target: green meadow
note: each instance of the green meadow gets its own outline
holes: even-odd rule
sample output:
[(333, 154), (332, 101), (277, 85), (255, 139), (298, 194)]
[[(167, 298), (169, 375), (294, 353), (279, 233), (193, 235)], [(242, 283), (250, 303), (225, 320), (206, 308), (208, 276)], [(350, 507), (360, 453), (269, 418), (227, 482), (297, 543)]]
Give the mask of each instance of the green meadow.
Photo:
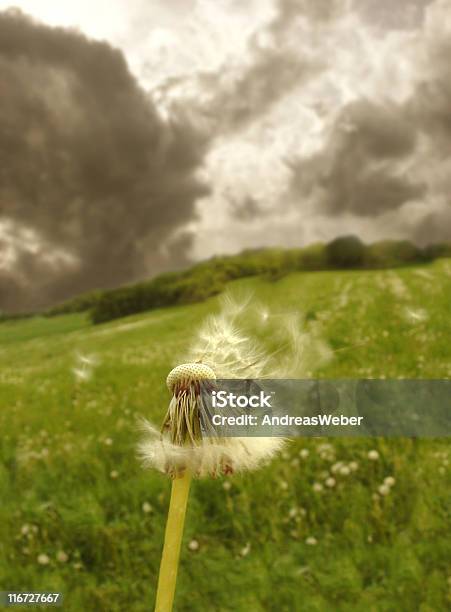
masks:
[[(63, 592), (65, 611), (139, 611), (152, 610), (171, 482), (161, 474), (143, 470), (136, 459), (137, 419), (143, 415), (159, 425), (170, 400), (164, 380), (204, 317), (218, 308), (217, 296), (201, 303), (161, 309), (93, 326), (85, 313), (0, 323), (0, 590)], [(257, 473), (193, 482), (179, 572), (175, 609), (180, 612), (403, 611), (437, 612), (451, 607), (451, 488), (450, 451), (447, 439), (313, 439), (289, 440), (282, 455)], [(300, 311), (307, 331), (314, 327), (333, 352), (332, 360), (307, 375), (325, 377), (449, 378), (451, 374), (451, 259), (441, 259), (429, 265), (376, 271), (295, 272), (275, 282), (257, 277), (230, 282), (230, 291), (251, 291), (259, 301), (278, 312)]]

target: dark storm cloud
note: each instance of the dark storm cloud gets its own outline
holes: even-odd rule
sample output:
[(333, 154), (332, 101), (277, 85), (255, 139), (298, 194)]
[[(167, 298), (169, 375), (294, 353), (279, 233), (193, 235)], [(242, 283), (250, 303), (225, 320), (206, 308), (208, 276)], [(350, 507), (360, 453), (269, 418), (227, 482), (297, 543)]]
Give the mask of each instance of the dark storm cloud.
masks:
[(201, 80), (201, 87), (210, 87), (214, 94), (204, 112), (206, 116), (215, 119), (217, 133), (235, 131), (258, 119), (272, 109), (274, 105), (291, 91), (305, 82), (323, 68), (322, 62), (308, 58), (303, 58), (289, 52), (275, 48), (262, 48), (253, 43), (251, 54), (252, 59), (247, 66), (225, 79), (221, 74)]
[(420, 80), (415, 92), (410, 101), (410, 113), (415, 117), (421, 128), (428, 136), (434, 139), (434, 143), (449, 154), (451, 142), (451, 81), (449, 68), (451, 55), (451, 41), (447, 38), (433, 41), (428, 50), (428, 61), (430, 65), (427, 75)]
[(241, 200), (237, 200), (230, 196), (229, 195), (229, 200), (231, 203), (231, 212), (234, 218), (241, 221), (251, 221), (264, 216), (268, 213), (263, 208), (258, 200), (252, 196), (248, 195)]
[[(294, 24), (293, 16), (303, 15), (310, 20), (326, 21), (340, 12), (337, 7), (344, 3), (339, 0), (321, 0), (319, 4), (313, 1), (280, 0), (277, 4), (277, 10), (273, 19), (263, 28), (250, 38), (243, 61), (238, 65), (225, 63), (219, 70), (198, 72), (195, 78), (197, 85), (195, 96), (188, 96), (190, 109), (196, 119), (205, 122), (211, 132), (216, 136), (238, 131), (266, 115), (274, 106), (291, 92), (305, 84), (326, 69), (327, 61), (319, 54), (306, 53), (299, 50), (296, 39), (291, 30)], [(162, 97), (168, 96), (172, 90), (182, 89), (191, 78), (171, 77), (157, 90)], [(172, 107), (177, 108), (177, 102)]]
[(332, 215), (337, 215), (347, 212), (362, 216), (374, 216), (401, 207), (405, 202), (421, 197), (425, 189), (423, 184), (412, 179), (396, 165), (414, 152), (417, 136), (415, 128), (405, 115), (405, 109), (394, 104), (381, 106), (363, 99), (345, 107), (337, 120), (323, 149), (316, 156), (292, 162), (294, 192), (300, 198), (312, 195), (316, 196), (316, 203), (322, 210)]
[(442, 242), (451, 242), (451, 205), (445, 208), (445, 207), (432, 211), (422, 218), (413, 228), (413, 237), (414, 241), (422, 246)]
[[(319, 54), (308, 54), (299, 50), (296, 39), (298, 35), (295, 30), (297, 18), (305, 18), (311, 25), (316, 23), (322, 25), (337, 18), (345, 12), (348, 4), (347, 0), (279, 0), (276, 4), (276, 14), (263, 31), (251, 38), (249, 45), (249, 63), (224, 88), (219, 87), (214, 111), (222, 116), (222, 122), (230, 129), (238, 129), (249, 122), (254, 121), (272, 109), (274, 105), (292, 91), (307, 83), (309, 79), (316, 77), (327, 68), (327, 60)], [(265, 45), (260, 42), (262, 35), (270, 43)]]
[(424, 17), (424, 11), (434, 0), (404, 0), (401, 2), (394, 2), (391, 0), (364, 0), (362, 1), (354, 0), (355, 9), (360, 13), (368, 24), (379, 26), (383, 28), (404, 29), (415, 28), (421, 23)]
[[(15, 258), (14, 268), (0, 277), (0, 308), (33, 308), (92, 288), (113, 286), (136, 279), (185, 260), (189, 239), (178, 230), (195, 217), (194, 201), (206, 191), (194, 175), (205, 154), (205, 139), (183, 121), (163, 122), (130, 73), (122, 53), (105, 43), (94, 42), (75, 32), (40, 25), (17, 13), (0, 13), (0, 220), (17, 230), (32, 229), (34, 248), (14, 242)], [(73, 259), (68, 263), (51, 255), (60, 251), (67, 252)]]

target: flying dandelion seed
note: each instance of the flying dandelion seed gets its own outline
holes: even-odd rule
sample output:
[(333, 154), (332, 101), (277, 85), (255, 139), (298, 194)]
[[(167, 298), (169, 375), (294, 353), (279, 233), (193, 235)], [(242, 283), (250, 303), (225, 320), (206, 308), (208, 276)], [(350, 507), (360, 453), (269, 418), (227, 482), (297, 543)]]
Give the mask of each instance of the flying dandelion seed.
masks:
[(75, 377), (79, 381), (85, 381), (89, 380), (92, 376), (94, 371), (95, 366), (99, 365), (99, 360), (97, 356), (93, 355), (88, 355), (77, 353), (76, 356), (76, 366), (71, 369)]
[(428, 318), (428, 314), (426, 310), (422, 309), (416, 309), (406, 308), (404, 312), (404, 316), (409, 322), (416, 323), (425, 322)]
[(85, 381), (89, 380), (91, 376), (91, 373), (88, 369), (84, 368), (73, 368), (72, 371), (76, 379), (80, 381)]
[[(216, 379), (250, 379), (304, 377), (316, 366), (329, 358), (330, 350), (312, 331), (308, 335), (304, 330), (299, 316), (295, 313), (274, 317), (266, 310), (252, 303), (250, 296), (240, 302), (227, 294), (222, 300), (220, 312), (207, 318), (200, 328), (189, 350), (180, 358), (179, 363), (169, 374), (166, 383), (172, 395), (161, 432), (145, 420), (142, 424), (147, 436), (138, 447), (143, 464), (167, 474), (173, 478), (173, 482), (157, 592), (156, 611), (166, 612), (172, 609), (185, 513), (192, 476), (200, 477), (226, 475), (240, 471), (256, 469), (271, 460), (284, 444), (284, 439), (259, 437), (237, 438), (203, 438), (200, 423), (203, 407), (200, 390), (202, 384), (210, 384)], [(266, 339), (272, 340), (270, 349), (259, 337), (255, 326), (259, 311), (264, 313)], [(278, 484), (282, 490), (288, 489), (288, 484), (283, 480)]]

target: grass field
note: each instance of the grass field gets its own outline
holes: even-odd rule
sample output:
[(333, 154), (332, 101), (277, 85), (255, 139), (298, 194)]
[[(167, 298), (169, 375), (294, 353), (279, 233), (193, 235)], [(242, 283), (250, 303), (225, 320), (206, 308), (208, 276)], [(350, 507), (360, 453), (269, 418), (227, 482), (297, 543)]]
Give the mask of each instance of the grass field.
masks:
[[(203, 303), (155, 311), (93, 327), (83, 314), (0, 324), (0, 590), (64, 592), (66, 611), (144, 611), (152, 608), (171, 482), (162, 475), (142, 470), (135, 456), (137, 416), (143, 415), (160, 424), (169, 399), (164, 380), (202, 318), (217, 307), (217, 298)], [(256, 474), (195, 482), (191, 492), (176, 599), (177, 611), (407, 611), (436, 612), (451, 607), (451, 510), (449, 448), (447, 440), (371, 439), (299, 439), (288, 443), (284, 454)], [(451, 260), (441, 260), (429, 266), (381, 271), (295, 273), (273, 284), (257, 278), (233, 282), (231, 290), (252, 289), (262, 302), (280, 311), (300, 310), (334, 351), (334, 359), (310, 375), (325, 377), (451, 377)]]

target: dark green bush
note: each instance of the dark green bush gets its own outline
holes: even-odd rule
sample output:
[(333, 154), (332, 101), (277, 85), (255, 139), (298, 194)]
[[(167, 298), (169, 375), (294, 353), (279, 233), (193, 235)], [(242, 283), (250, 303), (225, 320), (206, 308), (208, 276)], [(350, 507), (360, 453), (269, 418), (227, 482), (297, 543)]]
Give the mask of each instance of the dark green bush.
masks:
[(366, 247), (367, 254), (366, 255), (367, 265), (370, 267), (380, 268), (381, 267), (393, 267), (401, 265), (406, 265), (418, 262), (424, 261), (423, 251), (408, 241), (403, 241), (387, 240), (374, 243)]
[[(386, 240), (369, 245), (363, 244), (356, 236), (346, 236), (336, 239), (328, 244), (316, 243), (300, 249), (267, 248), (246, 250), (236, 255), (213, 257), (186, 270), (162, 274), (148, 281), (113, 290), (93, 292), (79, 296), (56, 306), (44, 313), (48, 316), (90, 310), (92, 322), (98, 323), (156, 308), (201, 301), (222, 291), (227, 282), (241, 278), (260, 275), (274, 282), (291, 272), (346, 268), (384, 268), (430, 261), (438, 257), (451, 257), (451, 244), (430, 245), (422, 250), (407, 241)], [(2, 317), (9, 318), (9, 314)]]
[(337, 238), (331, 242), (326, 247), (326, 263), (333, 268), (355, 268), (362, 267), (365, 262), (366, 248), (365, 246), (358, 237), (351, 235)]

